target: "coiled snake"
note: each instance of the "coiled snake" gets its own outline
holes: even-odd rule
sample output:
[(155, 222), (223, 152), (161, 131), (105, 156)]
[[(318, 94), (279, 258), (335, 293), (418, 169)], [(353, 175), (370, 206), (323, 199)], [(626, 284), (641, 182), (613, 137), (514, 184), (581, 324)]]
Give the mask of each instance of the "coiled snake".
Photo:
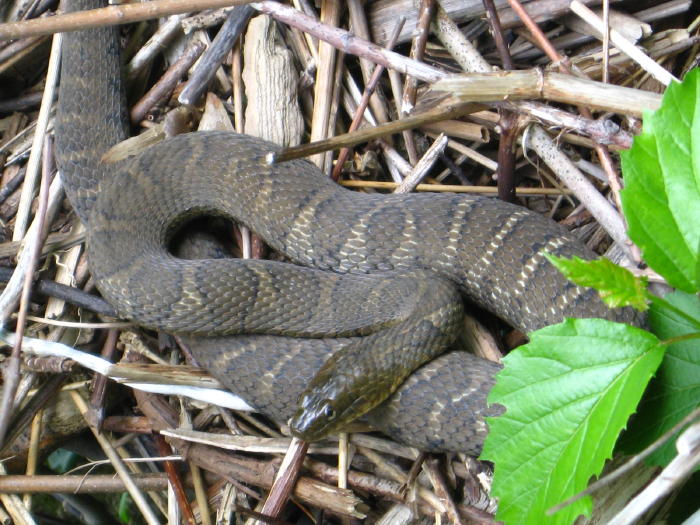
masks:
[[(268, 167), (263, 157), (276, 146), (254, 138), (228, 133), (193, 133), (169, 139), (124, 162), (108, 166), (100, 162), (101, 154), (126, 136), (117, 36), (114, 29), (97, 29), (66, 35), (56, 133), (60, 166), (69, 199), (88, 228), (89, 265), (100, 291), (121, 315), (142, 325), (196, 337), (195, 355), (208, 370), (252, 405), (280, 421), (295, 413), (300, 394), (319, 369), (323, 370), (301, 402), (306, 411), (294, 417), (291, 428), (307, 439), (316, 439), (360, 414), (398, 387), (392, 396), (365, 415), (370, 422), (400, 440), (423, 449), (478, 452), (487, 429), (482, 417), (498, 413), (498, 407), (487, 408), (486, 397), (499, 366), (458, 350), (440, 355), (454, 341), (462, 314), (461, 294), (525, 332), (559, 321), (565, 316), (623, 318), (625, 313), (612, 314), (593, 293), (570, 284), (546, 261), (541, 252), (589, 258), (593, 255), (558, 225), (528, 210), (488, 198), (448, 195), (364, 195), (341, 189), (304, 160)], [(304, 267), (267, 261), (215, 260), (178, 260), (165, 248), (174, 231), (186, 219), (200, 214), (221, 215), (246, 224), (274, 248)], [(72, 1), (72, 10), (97, 7), (93, 0)]]

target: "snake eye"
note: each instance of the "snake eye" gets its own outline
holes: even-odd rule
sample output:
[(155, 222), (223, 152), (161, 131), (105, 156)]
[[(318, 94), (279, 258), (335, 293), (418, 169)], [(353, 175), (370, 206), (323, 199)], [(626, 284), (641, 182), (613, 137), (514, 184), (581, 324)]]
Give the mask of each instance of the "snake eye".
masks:
[(322, 410), (322, 414), (325, 419), (330, 420), (334, 419), (336, 417), (336, 413), (332, 406), (330, 401), (326, 400), (326, 401), (323, 406)]

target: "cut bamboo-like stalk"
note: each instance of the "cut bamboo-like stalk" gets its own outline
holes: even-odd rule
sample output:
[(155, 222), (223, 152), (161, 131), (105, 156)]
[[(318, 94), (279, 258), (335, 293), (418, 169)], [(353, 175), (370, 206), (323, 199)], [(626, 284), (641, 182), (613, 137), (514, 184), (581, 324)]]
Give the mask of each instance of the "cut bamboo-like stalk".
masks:
[(434, 90), (450, 92), (464, 101), (484, 102), (488, 101), (528, 99), (543, 99), (565, 103), (587, 106), (597, 110), (640, 116), (645, 109), (656, 110), (661, 104), (661, 95), (637, 89), (612, 85), (553, 72), (546, 72), (536, 69), (517, 71), (504, 71), (455, 75), (439, 80), (432, 85)]

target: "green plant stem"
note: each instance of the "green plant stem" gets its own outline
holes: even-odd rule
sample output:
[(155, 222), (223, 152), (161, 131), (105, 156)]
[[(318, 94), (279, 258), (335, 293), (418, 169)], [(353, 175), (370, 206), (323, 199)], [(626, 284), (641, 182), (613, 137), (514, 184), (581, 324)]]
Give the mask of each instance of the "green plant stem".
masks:
[(696, 332), (694, 333), (686, 334), (670, 338), (660, 342), (660, 344), (665, 345), (670, 345), (679, 342), (695, 339), (700, 339), (700, 332)]

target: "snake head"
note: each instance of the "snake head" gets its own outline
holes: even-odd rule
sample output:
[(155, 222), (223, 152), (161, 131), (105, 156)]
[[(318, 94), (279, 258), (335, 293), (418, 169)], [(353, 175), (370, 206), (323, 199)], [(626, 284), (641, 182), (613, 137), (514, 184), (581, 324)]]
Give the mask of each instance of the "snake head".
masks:
[(328, 399), (324, 399), (314, 403), (309, 400), (307, 396), (302, 396), (302, 406), (296, 412), (289, 423), (292, 435), (308, 441), (316, 441), (321, 439), (332, 432), (336, 427), (337, 412), (333, 405), (332, 401)]
[(382, 400), (377, 401), (374, 397), (375, 389), (359, 387), (356, 383), (352, 388), (347, 384), (346, 377), (340, 377), (336, 376), (332, 378), (322, 378), (317, 376), (300, 398), (299, 407), (289, 423), (290, 429), (293, 435), (306, 441), (317, 441), (330, 434), (340, 431), (351, 422), (366, 413)]

